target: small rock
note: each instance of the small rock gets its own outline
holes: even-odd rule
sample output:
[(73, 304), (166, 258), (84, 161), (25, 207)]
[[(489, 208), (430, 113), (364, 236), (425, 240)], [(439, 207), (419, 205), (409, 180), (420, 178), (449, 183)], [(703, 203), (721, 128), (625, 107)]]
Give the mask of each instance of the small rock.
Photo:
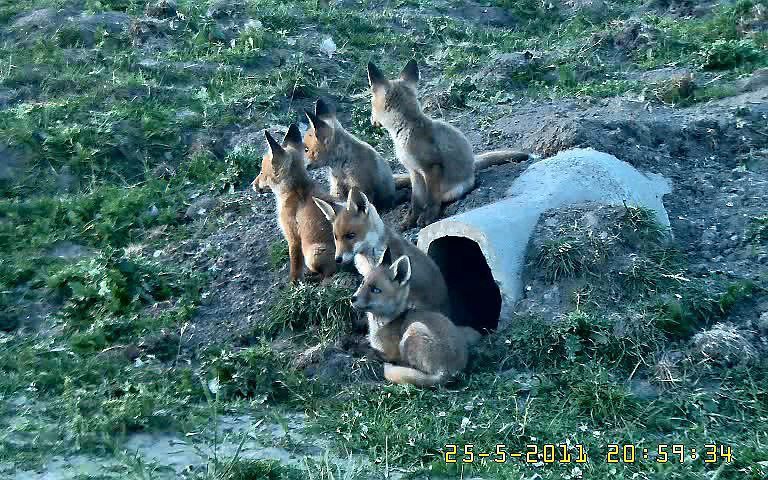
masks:
[(582, 14), (594, 21), (599, 21), (605, 18), (608, 12), (608, 7), (604, 0), (572, 0), (566, 3), (572, 4), (571, 10), (571, 14)]
[(162, 19), (174, 17), (177, 15), (177, 5), (176, 0), (152, 0), (145, 6), (145, 14), (148, 16)]
[(527, 71), (532, 68), (536, 68), (542, 64), (543, 60), (536, 53), (529, 51), (497, 54), (489, 64), (472, 77), (472, 81), (476, 83), (482, 83), (492, 85), (502, 82), (508, 81), (517, 74)]
[(61, 20), (62, 15), (55, 8), (46, 8), (33, 11), (18, 17), (11, 25), (11, 29), (17, 31), (22, 31), (28, 33), (39, 30), (46, 30), (52, 27), (55, 28)]
[(241, 0), (214, 0), (209, 7), (206, 14), (208, 17), (215, 18), (223, 18), (236, 16), (245, 13), (246, 7), (245, 3)]
[(657, 388), (647, 380), (643, 379), (633, 379), (630, 383), (630, 390), (632, 394), (636, 397), (641, 400), (652, 400), (658, 398), (659, 392)]
[(756, 351), (749, 341), (747, 332), (738, 329), (732, 324), (717, 324), (710, 329), (702, 331), (694, 336), (692, 340), (692, 347), (694, 355), (700, 357), (702, 361), (715, 365), (730, 366), (741, 363), (748, 363), (756, 357)]
[(218, 206), (218, 200), (208, 195), (203, 195), (194, 201), (186, 210), (185, 215), (187, 218), (192, 219), (203, 217), (207, 215), (212, 210)]
[(337, 47), (331, 36), (326, 36), (323, 40), (319, 46), (320, 51), (325, 54), (330, 58), (332, 58), (336, 51)]
[(477, 23), (481, 25), (500, 27), (510, 27), (516, 25), (519, 21), (516, 17), (511, 14), (508, 9), (497, 7), (473, 5), (459, 7), (451, 12), (452, 16), (462, 18), (471, 19), (473, 23)]
[(738, 88), (742, 92), (749, 92), (757, 90), (764, 87), (768, 86), (768, 68), (762, 68), (754, 71), (750, 77), (740, 82)]
[(175, 168), (171, 165), (165, 162), (162, 162), (152, 169), (152, 176), (156, 178), (167, 180), (175, 176), (176, 172)]
[(716, 230), (711, 228), (703, 230), (701, 237), (701, 243), (705, 245), (710, 245), (714, 243), (717, 239), (718, 234)]
[(6, 146), (0, 143), (0, 181), (7, 180), (15, 180), (23, 173), (31, 153), (19, 147), (14, 147)]
[(88, 247), (67, 241), (63, 241), (57, 243), (52, 246), (47, 255), (50, 257), (68, 260), (76, 260), (94, 255), (94, 250)]

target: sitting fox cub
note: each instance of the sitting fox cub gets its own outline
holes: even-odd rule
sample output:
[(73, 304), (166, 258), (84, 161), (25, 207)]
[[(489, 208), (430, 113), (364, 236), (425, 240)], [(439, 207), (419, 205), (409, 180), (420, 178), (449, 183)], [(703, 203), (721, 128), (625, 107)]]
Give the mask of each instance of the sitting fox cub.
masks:
[(274, 194), (277, 206), (279, 223), (289, 248), (290, 264), (290, 280), (295, 283), (302, 278), (305, 264), (310, 271), (320, 274), (325, 279), (336, 272), (332, 226), (312, 200), (313, 197), (331, 199), (316, 187), (305, 169), (303, 157), (303, 146), (300, 132), (296, 124), (291, 124), (281, 146), (265, 129), (265, 134), (270, 150), (264, 155), (260, 173), (252, 184), (253, 189), (261, 193), (268, 186)]
[(336, 109), (322, 99), (317, 99), (314, 113), (306, 111), (310, 126), (304, 137), (308, 169), (330, 167), (329, 179), (331, 196), (344, 200), (351, 188), (356, 187), (365, 193), (378, 208), (388, 209), (394, 206), (396, 198), (395, 181), (389, 164), (368, 144), (358, 139), (342, 127), (336, 116)]
[(407, 255), (413, 267), (413, 272), (410, 284), (409, 304), (449, 314), (449, 304), (447, 286), (440, 270), (434, 261), (410, 242), (406, 240), (386, 226), (379, 215), (374, 205), (369, 202), (365, 194), (354, 188), (349, 193), (346, 207), (333, 205), (316, 197), (315, 202), (332, 224), (336, 249), (335, 254), (337, 263), (349, 263), (353, 260), (358, 271), (362, 276), (384, 259), (387, 251), (392, 259)]
[(371, 347), (385, 360), (384, 377), (393, 383), (432, 386), (442, 384), (466, 367), (468, 354), (467, 349), (469, 343), (474, 343), (481, 335), (470, 327), (456, 327), (449, 318), (437, 312), (415, 308), (408, 303), (411, 274), (411, 265), (408, 256), (401, 256), (390, 266), (378, 265), (368, 272), (351, 300), (354, 308), (367, 312), (369, 327), (369, 339)]
[(372, 108), (371, 121), (374, 126), (383, 127), (389, 132), (394, 144), (397, 157), (409, 172), (412, 190), (412, 199), (410, 211), (402, 223), (403, 229), (416, 225), (423, 227), (435, 221), (440, 213), (442, 203), (456, 201), (475, 186), (475, 171), (489, 166), (512, 161), (525, 161), (530, 156), (522, 152), (505, 150), (490, 152), (475, 157), (469, 141), (458, 129), (443, 121), (432, 119), (425, 115), (417, 98), (418, 67), (414, 59), (405, 66), (398, 80), (388, 80), (374, 64), (368, 63), (368, 74), (372, 97)]

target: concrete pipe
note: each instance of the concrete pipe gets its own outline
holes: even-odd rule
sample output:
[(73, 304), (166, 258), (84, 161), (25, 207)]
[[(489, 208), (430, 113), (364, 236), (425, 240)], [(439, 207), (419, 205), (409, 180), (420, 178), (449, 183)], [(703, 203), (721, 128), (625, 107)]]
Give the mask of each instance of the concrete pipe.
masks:
[(528, 243), (541, 214), (550, 209), (589, 201), (611, 205), (641, 206), (653, 210), (660, 224), (669, 228), (669, 219), (661, 198), (671, 191), (670, 182), (658, 174), (643, 174), (630, 165), (611, 155), (590, 149), (571, 149), (533, 164), (514, 181), (507, 192), (507, 197), (494, 203), (433, 223), (420, 231), (417, 246), (434, 259), (444, 274), (450, 293), (453, 320), (458, 324), (493, 330), (499, 327), (499, 318), (510, 318), (515, 304), (522, 294), (522, 277)]

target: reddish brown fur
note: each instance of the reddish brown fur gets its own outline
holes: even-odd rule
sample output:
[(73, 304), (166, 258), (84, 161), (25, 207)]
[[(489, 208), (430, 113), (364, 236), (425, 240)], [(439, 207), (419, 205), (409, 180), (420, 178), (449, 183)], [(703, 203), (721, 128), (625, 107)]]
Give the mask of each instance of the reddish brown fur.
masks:
[(265, 131), (270, 146), (269, 150), (263, 157), (261, 172), (253, 182), (253, 188), (259, 191), (269, 188), (273, 191), (277, 203), (279, 224), (289, 247), (290, 265), (289, 281), (296, 282), (303, 277), (304, 267), (326, 279), (336, 272), (332, 228), (330, 223), (313, 201), (313, 196), (331, 200), (328, 195), (321, 192), (307, 174), (303, 161), (303, 147), (298, 128), (294, 123), (281, 146)]

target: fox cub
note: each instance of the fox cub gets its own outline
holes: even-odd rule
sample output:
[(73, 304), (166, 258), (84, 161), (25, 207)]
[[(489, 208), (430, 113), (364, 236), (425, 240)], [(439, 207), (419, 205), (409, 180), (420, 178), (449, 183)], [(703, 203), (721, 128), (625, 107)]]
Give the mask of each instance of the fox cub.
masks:
[(379, 264), (369, 271), (351, 300), (353, 308), (367, 312), (370, 346), (385, 360), (384, 377), (393, 383), (432, 386), (444, 383), (467, 366), (468, 345), (480, 339), (480, 333), (468, 327), (458, 327), (448, 318), (440, 313), (426, 309), (415, 308), (408, 303), (411, 277), (411, 264), (408, 256), (401, 256), (390, 266)]
[(346, 206), (334, 205), (320, 198), (314, 198), (315, 202), (332, 224), (335, 244), (335, 258), (337, 263), (342, 264), (354, 261), (356, 269), (363, 276), (389, 254), (392, 259), (405, 255), (410, 257), (409, 264), (413, 266), (409, 290), (409, 303), (424, 308), (449, 314), (449, 303), (447, 286), (440, 270), (433, 260), (411, 243), (385, 225), (378, 213), (376, 207), (368, 200), (367, 196), (356, 188), (352, 188), (349, 193)]
[(290, 265), (290, 282), (296, 282), (302, 278), (304, 273), (304, 266), (312, 272), (320, 274), (324, 279), (333, 275), (337, 269), (334, 259), (334, 243), (332, 227), (312, 198), (324, 198), (330, 201), (330, 197), (319, 190), (309, 176), (304, 165), (302, 137), (297, 125), (292, 123), (281, 145), (265, 129), (265, 134), (269, 148), (263, 159), (260, 173), (251, 185), (259, 193), (270, 187), (275, 196), (280, 227), (289, 247)]
[(429, 118), (422, 110), (417, 95), (417, 84), (420, 76), (416, 61), (411, 59), (402, 71), (399, 79), (390, 80), (372, 63), (368, 63), (368, 75), (372, 96), (372, 109), (371, 122), (373, 126), (386, 128), (393, 141), (397, 157), (409, 172), (412, 190), (411, 206), (408, 214), (402, 223), (403, 228), (428, 225), (439, 217), (442, 203), (456, 201), (475, 186), (475, 171), (489, 166), (512, 161), (525, 161), (530, 156), (522, 152), (507, 150), (496, 151), (474, 156), (472, 147), (462, 132), (444, 121)]
[(325, 167), (330, 167), (329, 178), (331, 196), (344, 200), (351, 188), (355, 187), (366, 193), (373, 203), (379, 208), (387, 209), (393, 207), (396, 201), (395, 181), (389, 164), (368, 144), (358, 139), (344, 128), (337, 119), (335, 108), (322, 99), (317, 99), (314, 113), (305, 111), (310, 127), (304, 136), (304, 141), (307, 159), (307, 168), (311, 169)]

